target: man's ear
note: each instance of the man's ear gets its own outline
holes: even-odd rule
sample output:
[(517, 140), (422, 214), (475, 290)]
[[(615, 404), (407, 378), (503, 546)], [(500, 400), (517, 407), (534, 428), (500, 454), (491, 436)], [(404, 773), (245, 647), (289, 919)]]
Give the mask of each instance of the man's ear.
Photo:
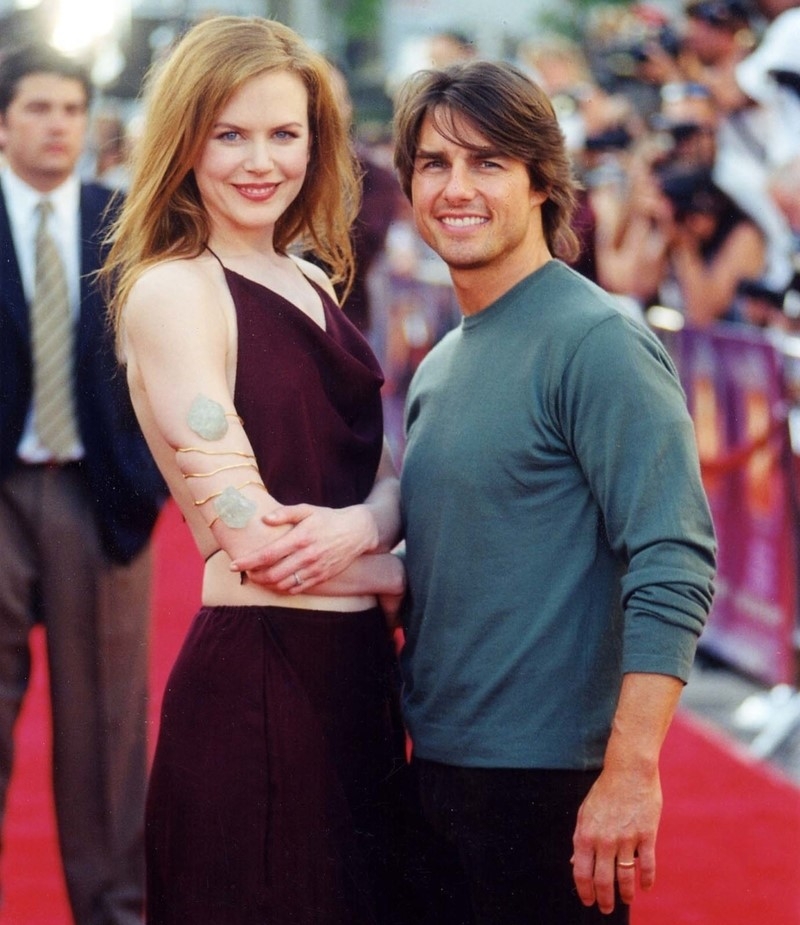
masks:
[(532, 188), (529, 195), (531, 207), (540, 206), (548, 199), (548, 193), (544, 191), (538, 190)]

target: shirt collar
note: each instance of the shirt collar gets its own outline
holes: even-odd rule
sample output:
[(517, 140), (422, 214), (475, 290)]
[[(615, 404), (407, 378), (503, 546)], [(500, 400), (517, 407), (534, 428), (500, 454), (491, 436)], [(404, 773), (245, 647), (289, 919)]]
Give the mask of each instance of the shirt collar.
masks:
[(61, 185), (45, 194), (33, 188), (18, 176), (7, 165), (2, 171), (3, 188), (11, 206), (17, 214), (34, 215), (36, 207), (44, 197), (51, 201), (55, 218), (62, 227), (74, 219), (79, 206), (80, 182), (78, 175), (74, 173)]

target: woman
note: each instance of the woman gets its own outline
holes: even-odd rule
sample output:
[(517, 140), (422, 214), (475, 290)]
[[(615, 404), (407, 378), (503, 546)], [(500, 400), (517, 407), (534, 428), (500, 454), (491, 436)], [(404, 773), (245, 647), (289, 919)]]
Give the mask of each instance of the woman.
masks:
[(664, 303), (681, 310), (687, 321), (696, 326), (707, 326), (717, 321), (737, 321), (743, 319), (737, 296), (738, 287), (743, 281), (760, 278), (765, 268), (766, 245), (763, 233), (754, 220), (714, 183), (709, 173), (702, 171), (678, 172), (663, 178), (662, 188), (672, 207), (673, 220), (667, 252), (668, 267), (659, 292)]
[(386, 922), (387, 818), (384, 786), (398, 757), (398, 730), (392, 721), (390, 644), (377, 595), (396, 601), (403, 590), (403, 566), (388, 551), (398, 539), (397, 479), (382, 442), (379, 368), (365, 341), (336, 306), (331, 282), (318, 268), (288, 253), (297, 242), (345, 280), (352, 270), (348, 232), (357, 204), (357, 173), (325, 64), (290, 28), (263, 20), (221, 17), (198, 24), (179, 43), (151, 83), (146, 122), (133, 167), (132, 182), (105, 272), (113, 287), (113, 319), (134, 405), (147, 441), (205, 559), (201, 606), (169, 679), (147, 801), (148, 925)]

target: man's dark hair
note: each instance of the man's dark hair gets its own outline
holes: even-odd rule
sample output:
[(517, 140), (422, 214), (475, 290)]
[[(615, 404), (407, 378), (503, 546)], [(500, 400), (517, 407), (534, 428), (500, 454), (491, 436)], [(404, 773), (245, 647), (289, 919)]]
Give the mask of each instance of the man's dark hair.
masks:
[(0, 114), (4, 114), (16, 95), (20, 81), (26, 77), (35, 74), (53, 74), (64, 78), (77, 80), (82, 84), (86, 94), (87, 107), (91, 100), (93, 88), (89, 72), (83, 64), (63, 54), (47, 44), (35, 42), (4, 50), (0, 54)]
[(479, 60), (414, 74), (401, 86), (396, 103), (394, 124), (395, 136), (394, 163), (403, 192), (410, 199), (419, 134), (424, 118), (429, 114), (441, 135), (457, 144), (470, 147), (459, 135), (459, 119), (475, 130), (505, 155), (523, 163), (527, 168), (533, 189), (548, 194), (542, 210), (544, 236), (551, 253), (567, 261), (574, 260), (579, 250), (579, 242), (570, 225), (576, 201), (577, 184), (562, 132), (547, 94), (523, 72), (510, 64)]

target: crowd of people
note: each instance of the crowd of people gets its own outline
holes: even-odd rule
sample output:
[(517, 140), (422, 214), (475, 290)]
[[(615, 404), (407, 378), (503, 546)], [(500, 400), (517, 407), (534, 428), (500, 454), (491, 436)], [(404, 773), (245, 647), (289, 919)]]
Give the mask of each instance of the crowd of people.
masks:
[(585, 254), (579, 267), (609, 291), (629, 299), (636, 310), (659, 304), (678, 310), (693, 326), (726, 319), (791, 330), (797, 329), (796, 301), (800, 227), (797, 223), (800, 167), (800, 72), (795, 49), (800, 36), (800, 10), (794, 0), (686, 0), (680, 15), (672, 18), (643, 4), (598, 19), (582, 44), (559, 40), (533, 40), (522, 45), (519, 60), (552, 96), (585, 188), (581, 219)]
[[(800, 28), (800, 10), (763, 6), (764, 34), (740, 0), (690, 0), (678, 25), (639, 8), (629, 29), (598, 25), (586, 47), (562, 40), (522, 42), (514, 62), (485, 61), (464, 36), (451, 35), (446, 57), (394, 85), (393, 161), (353, 144), (351, 103), (342, 74), (289, 27), (260, 18), (211, 17), (189, 29), (148, 77), (131, 150), (118, 122), (97, 126), (99, 184), (78, 179), (89, 126), (91, 84), (82, 66), (39, 44), (0, 54), (0, 352), (0, 808), (12, 770), (13, 729), (29, 676), (28, 634), (36, 622), (46, 627), (54, 719), (54, 782), (61, 849), (75, 925), (263, 925), (383, 925), (628, 922), (636, 891), (654, 886), (660, 809), (659, 754), (712, 603), (716, 548), (691, 421), (672, 360), (641, 319), (650, 305), (667, 304), (698, 326), (728, 319), (791, 329), (798, 219), (799, 101), (788, 33)], [(384, 375), (369, 339), (381, 306), (372, 301), (366, 272), (391, 245), (392, 224), (408, 226), (448, 275), (459, 317), (408, 382), (403, 467), (387, 446), (382, 400)], [(149, 535), (168, 493), (180, 509), (204, 562), (201, 603), (167, 684), (153, 767), (144, 767)]]

